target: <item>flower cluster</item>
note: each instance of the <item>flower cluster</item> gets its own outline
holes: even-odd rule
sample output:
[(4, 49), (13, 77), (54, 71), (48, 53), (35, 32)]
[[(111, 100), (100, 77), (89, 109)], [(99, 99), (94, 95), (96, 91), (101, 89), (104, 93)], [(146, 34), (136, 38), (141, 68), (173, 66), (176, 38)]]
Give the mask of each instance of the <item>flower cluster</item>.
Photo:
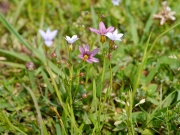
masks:
[(170, 10), (172, 9), (168, 6), (167, 7), (167, 3), (165, 0), (162, 4), (163, 8), (162, 9), (158, 14), (154, 14), (153, 17), (153, 19), (160, 19), (160, 25), (163, 25), (165, 22), (170, 21), (174, 21), (176, 18), (174, 16), (176, 12)]
[(105, 35), (106, 36), (112, 40), (113, 41), (117, 40), (121, 41), (121, 37), (124, 35), (120, 33), (119, 35), (117, 29), (114, 31), (114, 27), (110, 26), (110, 27), (106, 29), (106, 28), (103, 22), (100, 22), (99, 25), (99, 30), (92, 28), (90, 28), (91, 31), (97, 34), (101, 35), (100, 41), (103, 43), (106, 41)]
[[(123, 40), (121, 39), (124, 34), (120, 33), (118, 35), (118, 30), (116, 30), (118, 29), (114, 30), (114, 27), (110, 26), (110, 27), (106, 29), (106, 28), (103, 22), (100, 22), (99, 25), (99, 30), (93, 29), (95, 28), (90, 28), (91, 31), (95, 33), (100, 35), (101, 37), (100, 36), (100, 40), (103, 44), (106, 40), (106, 36), (107, 37), (110, 39), (109, 46), (109, 53), (112, 49), (116, 50), (114, 49), (117, 49), (117, 45), (113, 42), (116, 41), (116, 40), (119, 41)], [(111, 54), (108, 54), (109, 57), (110, 55), (109, 59), (110, 57), (111, 59)]]
[[(123, 35), (122, 33), (118, 34), (117, 28), (115, 31), (114, 28), (115, 27), (110, 26), (107, 30), (103, 22), (100, 22), (99, 25), (99, 30), (92, 28), (90, 28), (91, 31), (101, 36), (100, 40), (103, 44), (106, 40), (106, 36), (107, 37), (111, 40), (109, 45), (110, 45), (111, 48), (117, 49), (117, 45), (114, 44), (115, 39), (116, 40), (121, 41), (121, 39)], [(83, 60), (82, 61), (90, 63), (96, 62), (95, 63), (99, 62), (100, 61), (96, 58), (94, 56), (98, 53), (99, 49), (97, 48), (91, 51), (90, 52), (90, 48), (88, 44), (86, 44), (84, 48), (81, 46), (79, 46), (80, 55), (79, 53), (78, 57)], [(42, 31), (44, 30), (39, 30), (39, 32), (43, 39), (46, 46), (49, 47), (53, 44), (53, 40), (57, 34), (58, 30), (55, 30), (51, 32), (49, 28), (48, 28), (46, 32)], [(68, 43), (69, 47), (68, 48), (69, 51), (72, 51), (73, 49), (73, 43), (79, 39), (77, 35), (73, 35), (72, 37), (66, 36), (65, 39)], [(57, 57), (55, 56), (53, 55), (53, 57)]]

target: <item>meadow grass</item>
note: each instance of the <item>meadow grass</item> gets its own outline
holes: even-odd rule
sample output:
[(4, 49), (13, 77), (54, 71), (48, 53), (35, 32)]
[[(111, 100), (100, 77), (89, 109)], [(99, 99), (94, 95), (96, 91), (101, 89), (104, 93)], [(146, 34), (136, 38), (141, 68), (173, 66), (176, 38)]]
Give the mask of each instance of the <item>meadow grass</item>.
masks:
[[(113, 5), (111, 0), (83, 0), (79, 1), (71, 0), (66, 1), (64, 0), (14, 0), (10, 1), (0, 0), (0, 69), (0, 134), (5, 135), (11, 134), (24, 135), (128, 135), (134, 135), (138, 134), (147, 135), (180, 135), (180, 76), (179, 72), (180, 62), (179, 46), (180, 38), (179, 4), (180, 0), (175, 1), (171, 0), (167, 1), (167, 5), (171, 7), (171, 10), (176, 12), (174, 21), (170, 20), (161, 25), (159, 20), (154, 20), (153, 15), (159, 13), (162, 9), (162, 1), (150, 0), (151, 1), (139, 0), (122, 0), (118, 6)], [(104, 43), (104, 37), (91, 32), (89, 28), (98, 28), (100, 22), (104, 23), (106, 28), (112, 26), (119, 31), (117, 33), (123, 33), (122, 41), (117, 41), (113, 42), (107, 37)], [(78, 57), (80, 53), (79, 46), (85, 47), (88, 43), (91, 51), (98, 48), (98, 54), (94, 56), (99, 62), (90, 64), (86, 60), (84, 55), (83, 60)], [(48, 30), (46, 29), (59, 30), (50, 48), (46, 46), (38, 30)], [(64, 37), (77, 35), (79, 39), (70, 46)]]

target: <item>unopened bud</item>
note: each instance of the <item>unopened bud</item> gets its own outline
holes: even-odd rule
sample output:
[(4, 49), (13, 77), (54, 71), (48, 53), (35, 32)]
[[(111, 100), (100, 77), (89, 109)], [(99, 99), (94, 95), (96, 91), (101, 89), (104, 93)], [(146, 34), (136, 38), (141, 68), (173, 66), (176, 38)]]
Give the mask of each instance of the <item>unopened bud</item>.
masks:
[(57, 53), (55, 52), (53, 52), (52, 55), (53, 58), (56, 58), (57, 57)]
[(82, 78), (84, 75), (84, 73), (82, 72), (79, 74)]
[(106, 37), (103, 35), (101, 35), (100, 38), (101, 43), (104, 43), (106, 41)]
[(113, 46), (114, 51), (115, 50), (119, 48), (118, 47), (115, 43)]
[(60, 60), (58, 59), (57, 58), (57, 63), (60, 64)]
[(87, 94), (85, 92), (83, 95), (82, 93), (82, 98), (86, 98), (87, 96)]
[(68, 48), (69, 51), (71, 52), (73, 49), (73, 47), (71, 43)]
[(32, 71), (36, 69), (36, 68), (33, 62), (27, 62), (26, 65), (25, 65), (27, 70)]
[(80, 84), (84, 84), (84, 81), (80, 81)]
[(86, 16), (88, 14), (90, 13), (87, 11), (85, 11)]
[(114, 43), (114, 41), (112, 40), (109, 42), (109, 46), (112, 47), (113, 47)]
[(112, 54), (109, 53), (108, 56), (109, 61), (112, 57)]
[(105, 18), (105, 15), (103, 14), (102, 13), (101, 18)]

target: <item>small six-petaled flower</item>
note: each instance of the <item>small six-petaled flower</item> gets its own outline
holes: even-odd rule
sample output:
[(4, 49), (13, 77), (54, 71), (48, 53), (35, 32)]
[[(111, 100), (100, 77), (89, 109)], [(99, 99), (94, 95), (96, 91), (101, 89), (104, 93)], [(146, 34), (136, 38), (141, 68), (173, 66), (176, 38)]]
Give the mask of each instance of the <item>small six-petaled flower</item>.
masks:
[(55, 30), (51, 32), (49, 28), (48, 28), (46, 32), (42, 31), (44, 30), (39, 30), (39, 32), (43, 39), (46, 46), (49, 47), (52, 45), (53, 41), (52, 41), (55, 37), (57, 34), (58, 30)]
[(89, 47), (89, 46), (87, 43), (84, 49), (82, 46), (79, 46), (79, 50), (81, 54), (78, 55), (79, 59), (80, 58), (84, 61), (88, 62), (89, 63), (95, 62), (96, 63), (100, 61), (96, 58), (94, 56), (98, 53), (99, 49), (97, 48), (90, 52)]

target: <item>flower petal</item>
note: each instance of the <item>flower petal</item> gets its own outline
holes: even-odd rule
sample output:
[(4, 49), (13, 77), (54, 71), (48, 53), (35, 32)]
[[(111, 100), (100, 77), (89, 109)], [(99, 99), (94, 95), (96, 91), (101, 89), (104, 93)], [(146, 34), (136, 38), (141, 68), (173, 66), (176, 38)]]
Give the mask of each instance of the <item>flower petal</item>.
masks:
[(55, 30), (53, 31), (48, 34), (48, 38), (49, 40), (53, 40), (57, 34), (58, 30)]
[(117, 28), (113, 33), (113, 35), (117, 35), (118, 33)]
[(39, 30), (40, 35), (42, 36), (43, 40), (46, 40), (46, 34), (43, 30)]
[(84, 58), (82, 54), (79, 54), (78, 57), (82, 59)]
[(94, 49), (90, 54), (90, 56), (93, 56), (97, 54), (99, 50), (98, 48)]
[(93, 28), (89, 28), (91, 31), (97, 34), (100, 34), (100, 31)]
[(117, 38), (121, 38), (124, 34), (121, 33), (117, 35)]
[(89, 45), (87, 43), (84, 50), (86, 51), (84, 52), (89, 52)]
[(46, 40), (48, 41), (45, 41), (46, 46), (50, 47), (51, 46), (53, 42), (50, 40)]
[(77, 39), (77, 35), (73, 35), (71, 39)]
[(99, 59), (92, 57), (91, 56), (90, 60), (96, 63), (99, 62)]
[(91, 59), (86, 59), (86, 63), (87, 62), (91, 64), (92, 63)]
[(106, 34), (104, 35), (106, 36), (112, 40), (113, 40), (113, 34), (109, 32)]
[(100, 34), (105, 34), (106, 32), (106, 28), (103, 22), (100, 22), (99, 24), (99, 28)]
[(113, 32), (114, 31), (114, 27), (110, 26), (110, 27), (106, 29), (106, 33), (105, 34), (109, 32)]
[(80, 51), (83, 56), (85, 52), (85, 51), (83, 47), (79, 46), (79, 51)]

